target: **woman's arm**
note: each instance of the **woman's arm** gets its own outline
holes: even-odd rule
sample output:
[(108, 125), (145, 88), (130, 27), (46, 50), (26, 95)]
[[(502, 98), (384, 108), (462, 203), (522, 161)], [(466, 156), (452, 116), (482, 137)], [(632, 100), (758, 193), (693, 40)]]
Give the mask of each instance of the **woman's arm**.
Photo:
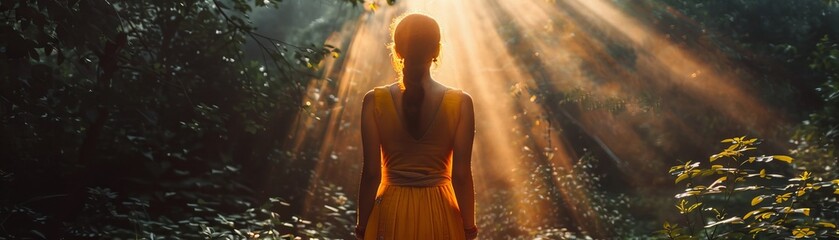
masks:
[[(363, 164), (360, 184), (358, 196), (357, 227), (357, 233), (363, 233), (373, 207), (378, 188), (381, 178), (381, 150), (380, 146), (381, 144), (378, 129), (375, 118), (375, 96), (374, 91), (370, 90), (364, 97), (362, 105), (361, 122), (361, 129), (363, 157)], [(363, 236), (356, 236), (363, 239)]]
[[(475, 198), (471, 166), (471, 160), (472, 148), (475, 131), (475, 121), (472, 97), (464, 92), (461, 103), (461, 113), (454, 139), (452, 182), (458, 204), (465, 229), (471, 229), (476, 226), (475, 219)], [(471, 239), (475, 236), (466, 236)]]

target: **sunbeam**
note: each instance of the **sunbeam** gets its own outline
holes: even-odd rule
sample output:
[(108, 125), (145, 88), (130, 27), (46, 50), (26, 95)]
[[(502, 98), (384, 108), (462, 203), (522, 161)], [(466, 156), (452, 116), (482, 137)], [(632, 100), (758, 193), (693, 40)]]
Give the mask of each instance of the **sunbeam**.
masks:
[(121, 0), (0, 0), (0, 133), (0, 230), (0, 239), (153, 238), (296, 239), (659, 239), (715, 239), (748, 234), (754, 239), (839, 238), (839, 66), (839, 0), (764, 1), (760, 0), (256, 0), (125, 1)]
[[(296, 151), (317, 146), (316, 166), (309, 182), (309, 193), (314, 192), (321, 182), (341, 183), (350, 192), (354, 191), (360, 169), (359, 122), (361, 97), (368, 89), (395, 81), (387, 48), (390, 20), (404, 12), (417, 11), (431, 15), (439, 21), (443, 32), (442, 59), (433, 71), (434, 78), (447, 85), (463, 89), (475, 98), (477, 131), (473, 158), (478, 206), (503, 205), (514, 221), (508, 232), (524, 231), (548, 224), (596, 234), (604, 231), (605, 225), (589, 214), (592, 207), (582, 191), (553, 180), (544, 183), (558, 187), (564, 199), (581, 199), (583, 209), (568, 206), (558, 210), (566, 216), (555, 216), (541, 209), (552, 207), (529, 200), (525, 192), (526, 182), (534, 178), (532, 171), (523, 161), (542, 161), (568, 169), (587, 151), (601, 158), (614, 175), (609, 177), (611, 187), (640, 187), (644, 191), (659, 183), (650, 182), (649, 174), (659, 172), (670, 162), (659, 162), (673, 157), (680, 151), (717, 139), (719, 133), (700, 132), (694, 126), (712, 121), (707, 116), (718, 116), (731, 122), (720, 123), (720, 129), (739, 129), (769, 136), (786, 122), (767, 106), (749, 92), (741, 74), (706, 63), (708, 59), (727, 61), (713, 49), (705, 53), (685, 50), (663, 33), (626, 14), (611, 2), (589, 0), (543, 1), (468, 1), (400, 1), (394, 6), (367, 12), (331, 36), (327, 43), (350, 50), (340, 58), (327, 60), (321, 66), (326, 77), (315, 80), (308, 86), (305, 111), (301, 112), (296, 123), (298, 127), (285, 146)], [(503, 222), (506, 220), (479, 217), (479, 221)], [(543, 92), (559, 92), (562, 96), (546, 96)], [(305, 211), (315, 211), (319, 206), (308, 205)], [(678, 139), (687, 146), (677, 146), (672, 143)], [(509, 199), (497, 199), (499, 192)], [(532, 189), (537, 195), (546, 190)]]

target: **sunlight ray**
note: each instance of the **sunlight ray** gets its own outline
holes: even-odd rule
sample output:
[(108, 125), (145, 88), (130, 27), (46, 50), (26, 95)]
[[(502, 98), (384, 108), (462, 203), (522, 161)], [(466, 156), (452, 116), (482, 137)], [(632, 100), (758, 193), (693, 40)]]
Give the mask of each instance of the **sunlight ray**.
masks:
[[(389, 40), (388, 29), (391, 19), (407, 11), (418, 11), (438, 18), (443, 32), (443, 46), (439, 65), (434, 67), (433, 76), (442, 83), (465, 90), (471, 94), (476, 104), (477, 131), (473, 157), (478, 206), (501, 204), (507, 207), (515, 219), (516, 229), (535, 229), (544, 224), (573, 227), (589, 233), (603, 232), (605, 226), (594, 216), (584, 214), (594, 208), (583, 191), (553, 180), (541, 184), (558, 185), (563, 198), (580, 200), (583, 210), (569, 206), (556, 210), (568, 216), (566, 222), (540, 209), (551, 207), (528, 201), (528, 194), (543, 195), (545, 189), (522, 191), (534, 177), (524, 161), (546, 161), (568, 170), (588, 148), (597, 148), (609, 162), (605, 169), (617, 169), (616, 187), (652, 185), (645, 176), (662, 168), (668, 163), (644, 161), (650, 159), (665, 159), (681, 149), (673, 144), (675, 138), (697, 146), (711, 138), (691, 126), (702, 120), (695, 117), (711, 114), (723, 116), (752, 131), (763, 132), (772, 131), (783, 120), (759, 116), (771, 116), (772, 111), (747, 91), (734, 74), (718, 70), (698, 59), (719, 58), (715, 55), (699, 57), (671, 43), (660, 33), (635, 20), (606, 1), (466, 1), (401, 1), (393, 6), (366, 13), (334, 34), (326, 42), (349, 50), (340, 58), (327, 60), (320, 67), (327, 78), (311, 81), (304, 102), (311, 103), (298, 118), (298, 127), (287, 147), (297, 152), (316, 145), (318, 154), (309, 158), (316, 163), (309, 181), (309, 193), (316, 192), (322, 182), (340, 182), (347, 192), (354, 192), (360, 168), (359, 133), (360, 98), (368, 90), (395, 80), (386, 46)], [(563, 93), (563, 98), (548, 100), (539, 91)], [(306, 202), (306, 211), (320, 211), (311, 195)], [(508, 192), (510, 200), (493, 199), (498, 192)], [(631, 52), (631, 58), (620, 58), (616, 51)], [(549, 121), (557, 125), (546, 126)]]

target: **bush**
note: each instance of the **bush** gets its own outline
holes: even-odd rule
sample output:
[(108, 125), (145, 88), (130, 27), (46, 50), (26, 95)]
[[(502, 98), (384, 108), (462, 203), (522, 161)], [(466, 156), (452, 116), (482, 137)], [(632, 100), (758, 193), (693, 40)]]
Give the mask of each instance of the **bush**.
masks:
[(711, 156), (707, 162), (696, 162), (690, 161), (672, 167), (669, 172), (675, 177), (675, 183), (684, 183), (685, 190), (674, 196), (677, 201), (676, 207), (683, 218), (682, 225), (666, 222), (658, 233), (666, 239), (721, 239), (738, 238), (771, 239), (786, 238), (839, 237), (839, 231), (836, 227), (837, 213), (839, 213), (839, 179), (827, 181), (813, 175), (806, 169), (797, 174), (788, 174), (794, 171), (789, 165), (794, 159), (784, 155), (745, 155), (757, 149), (759, 141), (753, 138), (737, 137), (721, 141), (732, 144), (720, 152)]

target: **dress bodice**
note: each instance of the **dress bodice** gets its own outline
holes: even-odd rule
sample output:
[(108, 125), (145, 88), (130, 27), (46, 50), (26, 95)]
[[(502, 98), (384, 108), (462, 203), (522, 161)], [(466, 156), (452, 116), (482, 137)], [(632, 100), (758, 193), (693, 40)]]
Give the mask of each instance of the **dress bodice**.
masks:
[(446, 89), (441, 102), (425, 132), (417, 139), (411, 135), (398, 114), (389, 86), (382, 86), (374, 89), (376, 106), (376, 120), (381, 141), (382, 161), (382, 180), (384, 184), (403, 186), (435, 186), (451, 182), (451, 169), (454, 134), (459, 120), (461, 91), (456, 89)]

